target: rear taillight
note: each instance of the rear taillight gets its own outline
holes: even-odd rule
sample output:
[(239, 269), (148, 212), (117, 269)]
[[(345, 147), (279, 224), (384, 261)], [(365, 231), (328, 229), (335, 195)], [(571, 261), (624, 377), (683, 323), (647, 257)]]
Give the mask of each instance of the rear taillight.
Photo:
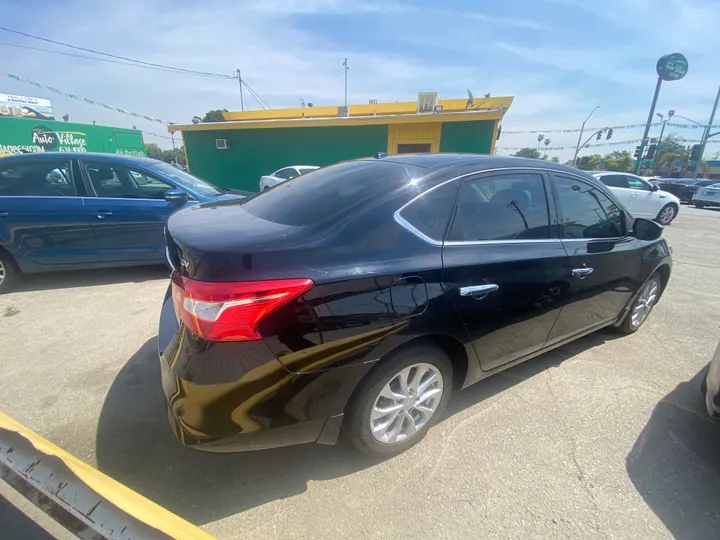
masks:
[(257, 327), (260, 321), (274, 311), (301, 295), (313, 286), (312, 279), (290, 279), (244, 282), (210, 282), (198, 281), (175, 274), (172, 279), (172, 292), (175, 309), (186, 326), (195, 334), (210, 341), (244, 341), (261, 339)]

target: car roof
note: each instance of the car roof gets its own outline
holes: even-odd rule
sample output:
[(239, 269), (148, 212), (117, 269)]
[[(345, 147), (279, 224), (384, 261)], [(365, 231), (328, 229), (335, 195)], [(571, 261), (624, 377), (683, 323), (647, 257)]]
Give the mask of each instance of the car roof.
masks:
[(587, 172), (566, 165), (543, 160), (508, 156), (439, 153), (437, 154), (403, 154), (379, 157), (364, 158), (354, 161), (384, 161), (422, 168), (432, 172), (450, 169), (458, 173), (487, 170), (497, 168), (531, 168), (553, 170), (587, 176)]
[(132, 164), (149, 166), (163, 162), (147, 157), (105, 153), (85, 152), (33, 152), (29, 153), (7, 156), (0, 158), (0, 164), (30, 161), (38, 161), (62, 158), (67, 159), (77, 159), (97, 161), (118, 162), (123, 162), (128, 164)]

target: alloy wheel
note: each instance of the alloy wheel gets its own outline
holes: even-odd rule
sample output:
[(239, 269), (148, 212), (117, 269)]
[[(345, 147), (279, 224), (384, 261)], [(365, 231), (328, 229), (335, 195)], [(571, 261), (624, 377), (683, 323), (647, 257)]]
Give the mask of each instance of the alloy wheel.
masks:
[(660, 282), (656, 279), (651, 279), (643, 288), (635, 303), (631, 317), (632, 324), (634, 327), (638, 327), (644, 322), (658, 298), (660, 289)]
[(675, 215), (675, 210), (673, 206), (667, 206), (661, 211), (660, 216), (660, 221), (663, 225), (667, 225), (671, 222)]
[(426, 363), (418, 363), (405, 368), (393, 376), (380, 392), (375, 401), (370, 416), (370, 427), (372, 435), (378, 442), (390, 445), (399, 443), (413, 437), (428, 423), (435, 413), (442, 399), (444, 388), (442, 374), (436, 366)]
[(0, 284), (1, 286), (6, 277), (6, 269), (1, 259), (0, 262)]

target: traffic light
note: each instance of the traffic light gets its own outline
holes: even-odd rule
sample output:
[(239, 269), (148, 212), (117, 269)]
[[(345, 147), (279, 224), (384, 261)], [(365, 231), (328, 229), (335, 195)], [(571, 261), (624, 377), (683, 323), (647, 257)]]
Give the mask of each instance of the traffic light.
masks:
[(702, 145), (698, 144), (694, 144), (691, 150), (690, 159), (692, 161), (697, 161), (701, 159)]
[(611, 138), (613, 134), (613, 129), (611, 128), (607, 130), (606, 140), (612, 139)]
[(636, 158), (636, 159), (640, 157), (641, 147), (642, 146), (637, 146), (634, 152), (634, 158)]
[(601, 140), (602, 134), (602, 130), (599, 130), (597, 133), (596, 140)]
[(655, 153), (658, 146), (654, 144), (647, 146), (647, 150), (645, 155), (645, 159), (649, 159), (647, 160), (653, 159)]

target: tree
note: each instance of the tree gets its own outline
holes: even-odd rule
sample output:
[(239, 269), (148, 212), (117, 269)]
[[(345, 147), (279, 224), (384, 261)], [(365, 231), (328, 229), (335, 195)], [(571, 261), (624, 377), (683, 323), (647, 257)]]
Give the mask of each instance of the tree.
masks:
[(527, 147), (516, 152), (513, 156), (520, 157), (536, 159), (540, 159), (541, 153), (538, 149)]
[(584, 170), (596, 170), (600, 168), (601, 155), (597, 154), (593, 154), (588, 156), (578, 157), (576, 164), (577, 168)]
[(615, 151), (602, 158), (605, 162), (605, 169), (609, 171), (630, 172), (633, 166), (634, 162), (633, 156), (627, 151)]
[(145, 147), (145, 151), (148, 157), (159, 160), (162, 159), (162, 155), (163, 151), (156, 143), (147, 143), (143, 146)]
[(553, 163), (559, 163), (559, 161), (560, 161), (558, 156), (553, 156), (550, 161)]
[(216, 110), (211, 110), (207, 112), (204, 116), (201, 121), (204, 122), (222, 122), (225, 120), (222, 113), (229, 111), (226, 109), (218, 109)]
[(169, 163), (176, 163), (185, 166), (185, 156), (183, 146), (174, 150), (170, 149), (164, 150), (162, 152), (162, 161)]

